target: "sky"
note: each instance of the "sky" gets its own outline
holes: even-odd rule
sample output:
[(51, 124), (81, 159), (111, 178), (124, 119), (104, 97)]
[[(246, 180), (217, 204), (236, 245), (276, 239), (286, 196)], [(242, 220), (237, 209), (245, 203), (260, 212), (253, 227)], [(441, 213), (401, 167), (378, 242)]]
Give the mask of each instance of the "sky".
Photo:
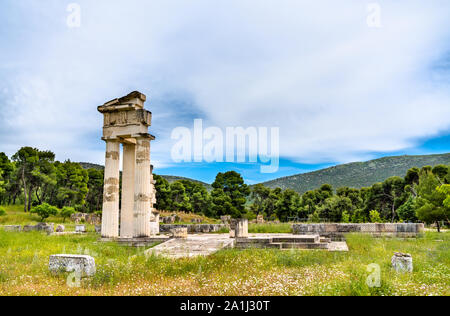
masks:
[[(124, 1), (2, 0), (0, 7), (0, 150), (11, 156), (23, 145), (54, 151), (57, 159), (104, 164), (105, 145), (102, 139), (102, 117), (96, 106), (137, 89), (147, 95), (146, 108), (154, 114), (150, 132), (157, 137), (152, 144), (152, 161), (158, 174), (179, 175), (212, 182), (218, 172), (237, 170), (250, 184), (343, 163), (368, 160), (389, 155), (447, 153), (450, 149), (450, 1), (396, 0), (376, 1), (226, 0), (192, 0)], [(262, 127), (279, 129), (279, 168), (274, 173), (261, 173), (262, 162), (175, 162), (170, 152), (176, 143), (171, 134), (178, 127), (193, 128), (195, 119), (202, 119), (204, 127), (215, 127), (225, 132), (227, 127)], [(80, 19), (72, 19), (78, 11)]]

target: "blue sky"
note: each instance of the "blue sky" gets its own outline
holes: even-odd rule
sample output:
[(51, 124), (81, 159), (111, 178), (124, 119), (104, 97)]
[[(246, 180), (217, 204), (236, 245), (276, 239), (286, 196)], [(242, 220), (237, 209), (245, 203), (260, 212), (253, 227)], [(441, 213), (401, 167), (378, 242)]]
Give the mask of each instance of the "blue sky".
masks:
[[(450, 152), (450, 1), (369, 1), (231, 0), (227, 1), (185, 0), (146, 1), (140, 0), (119, 1), (3, 0), (0, 4), (0, 149), (9, 155), (26, 145), (54, 151), (59, 160), (85, 161), (102, 164), (104, 159), (104, 143), (100, 140), (102, 119), (95, 107), (109, 100), (137, 89), (148, 96), (147, 108), (153, 112), (152, 133), (158, 138), (152, 145), (152, 158), (156, 173), (187, 176), (211, 183), (218, 171), (235, 170), (241, 172), (249, 184), (342, 163), (367, 160), (389, 155), (441, 153)], [(178, 126), (192, 128), (194, 119), (202, 118), (206, 127), (279, 127), (280, 167), (277, 173), (262, 174), (258, 163), (175, 163), (169, 154), (174, 143), (170, 133)], [(81, 8), (81, 27), (69, 28), (67, 7), (72, 1)], [(381, 27), (369, 27), (367, 21), (373, 13), (367, 6), (372, 3), (378, 3)]]

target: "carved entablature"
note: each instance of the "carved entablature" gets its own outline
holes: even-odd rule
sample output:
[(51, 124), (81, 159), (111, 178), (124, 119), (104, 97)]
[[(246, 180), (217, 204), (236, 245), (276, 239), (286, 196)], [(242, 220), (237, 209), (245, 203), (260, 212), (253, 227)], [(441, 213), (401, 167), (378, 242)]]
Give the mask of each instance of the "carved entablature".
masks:
[(108, 112), (104, 112), (104, 127), (117, 126), (134, 125), (138, 125), (142, 124), (147, 126), (151, 126), (152, 113), (146, 110), (140, 109), (141, 110), (136, 110), (127, 110)]
[(103, 138), (106, 139), (111, 139), (131, 137), (133, 135), (148, 134), (148, 127), (151, 126), (152, 113), (144, 109), (144, 103), (146, 100), (146, 96), (139, 92), (135, 91), (124, 97), (107, 102), (103, 105), (98, 107), (98, 111), (104, 115)]

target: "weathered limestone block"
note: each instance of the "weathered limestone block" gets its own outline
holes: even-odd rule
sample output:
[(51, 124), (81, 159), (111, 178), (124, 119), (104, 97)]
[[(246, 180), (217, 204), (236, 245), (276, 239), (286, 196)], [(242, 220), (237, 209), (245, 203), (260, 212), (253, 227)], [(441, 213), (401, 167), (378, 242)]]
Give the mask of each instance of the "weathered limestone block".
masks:
[(384, 232), (389, 233), (396, 233), (397, 227), (395, 223), (385, 223), (384, 226)]
[(86, 214), (85, 219), (86, 222), (92, 225), (96, 225), (101, 224), (101, 216), (100, 216), (96, 214)]
[(355, 224), (343, 223), (345, 224), (338, 224), (337, 227), (337, 232), (342, 233), (360, 232), (361, 229), (359, 225)]
[(25, 232), (38, 231), (47, 232), (45, 233), (50, 234), (54, 232), (54, 224), (52, 223), (39, 223), (36, 225), (26, 225), (23, 227), (23, 231)]
[(182, 239), (183, 239), (187, 238), (188, 234), (188, 230), (187, 227), (177, 227), (179, 228), (175, 228), (171, 229), (171, 233), (173, 238)]
[(49, 268), (50, 272), (54, 273), (69, 272), (76, 272), (80, 273), (82, 277), (88, 276), (92, 276), (96, 273), (95, 259), (90, 256), (84, 255), (76, 255), (60, 254), (58, 255), (51, 255), (49, 259)]
[(5, 225), (7, 226), (3, 226), (3, 230), (6, 232), (18, 232), (22, 231), (22, 227), (19, 225)]
[(257, 224), (264, 224), (265, 220), (264, 222), (264, 216), (262, 215), (258, 215), (256, 221)]
[(163, 223), (168, 224), (174, 224), (176, 220), (175, 216), (170, 216), (166, 217), (162, 217), (162, 219)]
[(86, 226), (84, 225), (76, 225), (75, 230), (75, 232), (80, 233), (86, 233)]
[(223, 223), (230, 223), (231, 219), (231, 216), (227, 215), (223, 216), (221, 216), (220, 219), (222, 222)]
[(364, 224), (360, 224), (361, 228), (361, 232), (366, 233), (375, 233), (377, 228), (376, 224), (372, 223), (366, 223)]
[(238, 219), (235, 225), (235, 237), (238, 238), (248, 238), (249, 234), (248, 233), (248, 219)]
[(229, 225), (223, 224), (190, 224), (186, 225), (180, 224), (163, 224), (165, 225), (160, 225), (160, 232), (163, 233), (169, 233), (172, 228), (185, 227), (188, 229), (188, 233), (211, 233), (220, 231), (220, 230), (229, 228)]
[(65, 226), (63, 225), (59, 225), (57, 226), (55, 231), (59, 233), (64, 232), (65, 230)]
[(332, 233), (337, 232), (338, 230), (337, 226), (339, 225), (335, 224), (325, 224), (325, 232)]
[(413, 272), (413, 260), (411, 255), (409, 254), (399, 253), (395, 253), (391, 260), (392, 265), (394, 269), (398, 272)]
[(150, 224), (150, 231), (152, 236), (154, 236), (160, 234), (160, 228), (159, 221), (151, 221)]

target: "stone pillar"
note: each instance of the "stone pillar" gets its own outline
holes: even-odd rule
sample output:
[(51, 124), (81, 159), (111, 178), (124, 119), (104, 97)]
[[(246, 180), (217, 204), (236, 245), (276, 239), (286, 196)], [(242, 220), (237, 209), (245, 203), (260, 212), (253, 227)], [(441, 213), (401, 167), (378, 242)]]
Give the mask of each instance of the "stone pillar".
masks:
[(121, 216), (120, 235), (121, 238), (132, 238), (134, 234), (134, 222), (133, 218), (134, 206), (135, 166), (136, 162), (135, 154), (136, 148), (135, 144), (123, 144), (123, 161), (122, 184)]
[(235, 236), (237, 238), (248, 238), (249, 234), (248, 233), (248, 219), (240, 219), (236, 221)]
[(102, 216), (102, 237), (109, 238), (113, 238), (118, 237), (119, 233), (119, 174), (120, 152), (120, 143), (114, 140), (106, 140), (106, 153), (104, 177), (103, 209)]
[(150, 138), (146, 137), (137, 138), (136, 151), (135, 183), (134, 208), (134, 237), (147, 237), (151, 236), (150, 219), (151, 221), (151, 200), (152, 196), (151, 187), (150, 153)]

